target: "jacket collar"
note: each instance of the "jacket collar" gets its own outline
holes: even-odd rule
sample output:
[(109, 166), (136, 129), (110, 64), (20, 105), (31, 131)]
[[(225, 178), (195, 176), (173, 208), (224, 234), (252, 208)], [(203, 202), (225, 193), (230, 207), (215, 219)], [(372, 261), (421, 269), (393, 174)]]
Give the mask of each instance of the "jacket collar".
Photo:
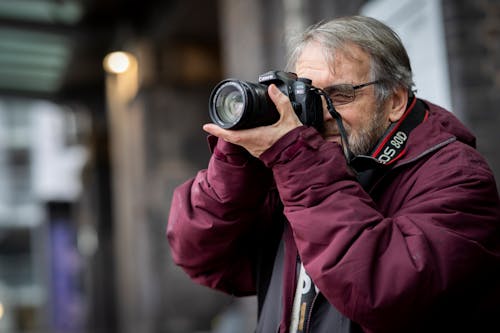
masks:
[(397, 165), (405, 164), (416, 160), (452, 142), (458, 140), (475, 148), (475, 138), (455, 116), (450, 112), (425, 100), (415, 99), (414, 103), (409, 104), (408, 108), (401, 120), (389, 128), (370, 154), (368, 155), (359, 155), (351, 160), (350, 165), (356, 172), (360, 173), (369, 170), (379, 169), (386, 170)]

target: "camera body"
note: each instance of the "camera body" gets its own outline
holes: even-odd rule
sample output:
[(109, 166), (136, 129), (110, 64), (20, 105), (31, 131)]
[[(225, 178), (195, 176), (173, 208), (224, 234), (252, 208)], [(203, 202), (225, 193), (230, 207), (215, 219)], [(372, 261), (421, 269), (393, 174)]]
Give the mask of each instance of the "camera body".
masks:
[(279, 120), (279, 114), (274, 104), (267, 93), (267, 87), (271, 84), (275, 84), (280, 91), (287, 95), (295, 112), (300, 120), (305, 125), (314, 127), (319, 130), (323, 125), (323, 105), (319, 90), (314, 87), (310, 79), (297, 77), (294, 73), (282, 71), (269, 71), (259, 76), (258, 83), (254, 83), (230, 79), (220, 82), (211, 93), (209, 105), (209, 113), (211, 120), (222, 128), (231, 129), (237, 129), (250, 128), (272, 124)]

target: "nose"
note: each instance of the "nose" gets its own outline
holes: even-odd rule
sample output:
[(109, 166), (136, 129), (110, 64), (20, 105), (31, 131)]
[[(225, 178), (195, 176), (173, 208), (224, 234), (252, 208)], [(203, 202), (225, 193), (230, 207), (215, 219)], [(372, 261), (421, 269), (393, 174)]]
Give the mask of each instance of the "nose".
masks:
[(328, 110), (328, 108), (325, 101), (323, 103), (323, 120), (326, 121), (333, 119), (331, 115)]

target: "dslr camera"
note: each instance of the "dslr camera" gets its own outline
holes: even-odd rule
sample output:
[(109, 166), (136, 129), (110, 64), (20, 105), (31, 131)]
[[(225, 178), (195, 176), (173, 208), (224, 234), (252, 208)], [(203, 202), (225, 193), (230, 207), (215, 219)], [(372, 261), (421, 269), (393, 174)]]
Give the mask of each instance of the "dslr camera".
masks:
[(321, 90), (312, 86), (310, 79), (297, 77), (295, 73), (280, 71), (270, 71), (258, 76), (258, 83), (249, 82), (232, 79), (226, 79), (217, 84), (211, 94), (209, 104), (209, 115), (213, 123), (225, 129), (244, 129), (273, 124), (278, 121), (280, 116), (266, 90), (270, 84), (275, 84), (281, 92), (288, 96), (294, 110), (301, 122), (305, 125), (314, 127), (319, 130), (323, 124), (323, 106), (321, 96)]

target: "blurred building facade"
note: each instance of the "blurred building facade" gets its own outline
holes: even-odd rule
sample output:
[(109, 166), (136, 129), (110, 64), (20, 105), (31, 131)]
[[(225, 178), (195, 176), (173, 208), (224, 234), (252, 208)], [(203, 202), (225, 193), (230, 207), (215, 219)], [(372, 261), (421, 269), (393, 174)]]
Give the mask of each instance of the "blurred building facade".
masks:
[(499, 180), (500, 168), (497, 127), (500, 123), (500, 113), (495, 111), (500, 102), (500, 6), (497, 0), (466, 1), (439, 0), (411, 1), (374, 0), (218, 0), (177, 0), (161, 5), (153, 0), (147, 25), (137, 27), (124, 22), (114, 32), (113, 41), (105, 51), (121, 50), (129, 53), (129, 66), (122, 73), (102, 70), (103, 90), (88, 97), (79, 94), (68, 103), (27, 102), (20, 96), (0, 100), (0, 332), (38, 332), (201, 333), (252, 332), (256, 314), (254, 298), (236, 299), (194, 284), (171, 260), (164, 233), (173, 189), (207, 165), (209, 154), (201, 125), (208, 121), (207, 102), (214, 84), (227, 77), (255, 81), (259, 73), (286, 67), (286, 37), (320, 20), (361, 13), (380, 18), (400, 33), (414, 65), (418, 91), (431, 100), (438, 98), (471, 128), (478, 138), (478, 149), (485, 155)]

